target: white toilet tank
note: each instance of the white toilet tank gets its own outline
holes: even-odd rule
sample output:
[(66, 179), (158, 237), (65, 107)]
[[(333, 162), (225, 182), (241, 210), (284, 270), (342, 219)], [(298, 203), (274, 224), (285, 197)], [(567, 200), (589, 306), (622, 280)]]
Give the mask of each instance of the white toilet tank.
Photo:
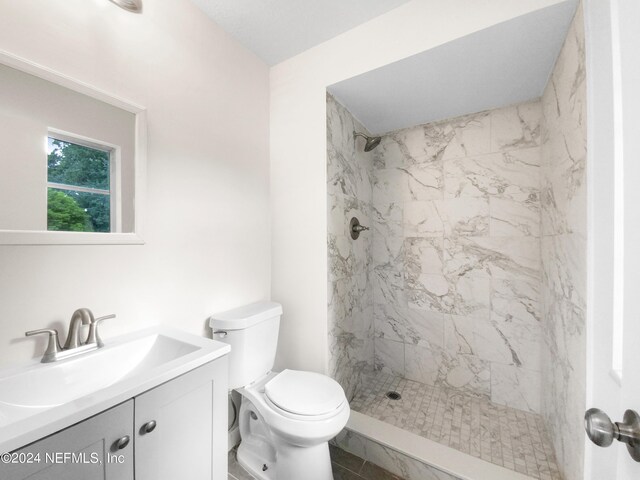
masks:
[(276, 351), (280, 318), (282, 314), (282, 306), (277, 303), (264, 301), (255, 303), (213, 315), (209, 318), (209, 324), (213, 331), (213, 339), (227, 343), (231, 345), (231, 351), (229, 355), (229, 388), (234, 389), (246, 386), (268, 373), (273, 367)]

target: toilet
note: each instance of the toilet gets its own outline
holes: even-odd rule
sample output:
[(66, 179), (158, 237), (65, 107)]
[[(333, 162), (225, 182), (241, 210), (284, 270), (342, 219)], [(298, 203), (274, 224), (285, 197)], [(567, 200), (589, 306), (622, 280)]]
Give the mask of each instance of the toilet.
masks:
[(213, 338), (231, 345), (229, 357), (229, 388), (237, 391), (242, 396), (239, 415), (240, 443), (237, 454), (239, 464), (255, 477), (262, 480), (333, 480), (328, 441), (339, 433), (346, 424), (351, 411), (343, 389), (336, 381), (327, 376), (312, 372), (294, 370), (272, 371), (275, 357), (282, 306), (273, 302), (259, 302), (211, 316), (209, 321), (213, 332)]

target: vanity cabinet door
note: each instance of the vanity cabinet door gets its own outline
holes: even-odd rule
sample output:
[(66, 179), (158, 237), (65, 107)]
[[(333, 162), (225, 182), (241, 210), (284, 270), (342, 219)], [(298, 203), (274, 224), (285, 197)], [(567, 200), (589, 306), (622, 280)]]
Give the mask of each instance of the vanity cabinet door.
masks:
[[(115, 407), (68, 428), (13, 452), (10, 463), (0, 462), (0, 480), (134, 480), (133, 429), (134, 401), (130, 400)], [(129, 436), (129, 443), (124, 439)]]
[(135, 398), (135, 423), (136, 437), (135, 446), (136, 468), (136, 480), (227, 480), (227, 358), (223, 357), (193, 370)]

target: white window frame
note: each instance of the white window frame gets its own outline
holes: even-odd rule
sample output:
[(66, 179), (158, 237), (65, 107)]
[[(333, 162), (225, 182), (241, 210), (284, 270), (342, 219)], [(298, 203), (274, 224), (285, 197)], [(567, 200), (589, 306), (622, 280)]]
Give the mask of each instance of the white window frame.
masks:
[(122, 232), (121, 209), (121, 190), (120, 186), (121, 162), (121, 148), (117, 145), (76, 134), (53, 128), (48, 128), (47, 139), (47, 145), (49, 138), (87, 147), (95, 150), (99, 150), (109, 154), (109, 190), (61, 184), (47, 181), (47, 188), (90, 193), (106, 195), (110, 196), (110, 233)]
[(134, 171), (133, 176), (134, 197), (133, 212), (133, 231), (108, 233), (92, 232), (79, 232), (15, 230), (0, 230), (0, 245), (144, 245), (144, 225), (146, 206), (147, 131), (147, 112), (146, 108), (130, 100), (114, 95), (94, 86), (70, 77), (69, 76), (0, 49), (0, 63), (46, 80), (129, 112), (135, 115), (135, 152), (133, 162)]

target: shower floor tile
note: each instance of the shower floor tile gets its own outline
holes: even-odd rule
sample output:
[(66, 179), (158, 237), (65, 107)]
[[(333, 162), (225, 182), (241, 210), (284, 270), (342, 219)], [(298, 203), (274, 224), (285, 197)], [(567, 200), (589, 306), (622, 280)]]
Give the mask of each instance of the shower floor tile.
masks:
[[(363, 378), (362, 385), (351, 403), (352, 409), (460, 451), (540, 480), (563, 480), (558, 470), (549, 435), (540, 415), (495, 404), (486, 397), (478, 397), (451, 389), (428, 385), (383, 373), (374, 373)], [(384, 395), (389, 391), (395, 391), (401, 394), (401, 400), (391, 400)]]

